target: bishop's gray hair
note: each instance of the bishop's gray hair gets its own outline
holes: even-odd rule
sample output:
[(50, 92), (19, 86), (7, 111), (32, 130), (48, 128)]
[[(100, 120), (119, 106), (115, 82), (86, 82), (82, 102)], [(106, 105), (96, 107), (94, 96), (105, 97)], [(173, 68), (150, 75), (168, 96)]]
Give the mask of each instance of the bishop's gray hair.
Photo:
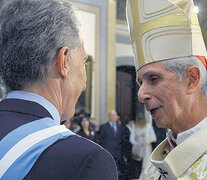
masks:
[(70, 47), (69, 48), (72, 53), (81, 43), (80, 23), (76, 11), (67, 0), (13, 0), (1, 10), (0, 19), (0, 74), (8, 91), (15, 90), (21, 90), (34, 84), (45, 83), (49, 75), (49, 68), (59, 50), (64, 46)]
[(167, 69), (175, 73), (178, 78), (178, 79), (181, 83), (183, 77), (187, 74), (187, 72), (188, 68), (192, 66), (197, 66), (200, 70), (201, 76), (200, 87), (201, 89), (205, 94), (207, 98), (207, 84), (206, 69), (204, 65), (202, 63), (197, 57), (193, 56), (189, 56), (187, 57), (177, 58), (169, 60), (167, 60), (163, 61), (163, 66)]

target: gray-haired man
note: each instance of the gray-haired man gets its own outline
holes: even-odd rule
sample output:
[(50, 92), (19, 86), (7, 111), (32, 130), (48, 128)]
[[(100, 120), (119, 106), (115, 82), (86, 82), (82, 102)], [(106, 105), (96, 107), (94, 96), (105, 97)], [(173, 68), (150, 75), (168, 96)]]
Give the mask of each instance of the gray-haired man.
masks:
[(138, 93), (138, 98), (145, 106), (152, 116), (157, 126), (163, 128), (167, 128), (171, 130), (168, 134), (168, 136), (152, 153), (150, 158), (151, 162), (148, 167), (144, 170), (140, 178), (142, 180), (167, 180), (207, 179), (207, 143), (207, 81), (207, 60), (206, 58), (207, 54), (197, 17), (192, 0), (158, 0), (154, 1), (150, 0), (128, 0), (128, 6), (127, 6), (130, 31), (134, 49), (137, 68), (137, 79), (140, 86)]
[(54, 179), (69, 179), (112, 180), (117, 179), (116, 166), (112, 157), (108, 152), (96, 144), (89, 141), (74, 134), (62, 125), (60, 125), (60, 121), (70, 119), (74, 114), (76, 102), (81, 93), (86, 87), (86, 76), (85, 65), (87, 56), (86, 55), (81, 37), (79, 22), (75, 11), (67, 0), (15, 0), (10, 3), (1, 11), (0, 22), (0, 73), (6, 87), (9, 92), (7, 98), (0, 103), (0, 179)]

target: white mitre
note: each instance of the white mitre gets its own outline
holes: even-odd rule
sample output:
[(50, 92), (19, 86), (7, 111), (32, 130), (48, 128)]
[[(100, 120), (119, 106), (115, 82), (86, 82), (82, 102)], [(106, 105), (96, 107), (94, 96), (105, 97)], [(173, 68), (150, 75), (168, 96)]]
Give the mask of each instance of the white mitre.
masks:
[(146, 64), (151, 62), (169, 59), (182, 57), (189, 56), (207, 56), (206, 50), (201, 31), (198, 20), (197, 15), (194, 10), (194, 5), (192, 0), (127, 0), (127, 18), (134, 52), (136, 69), (137, 69)]

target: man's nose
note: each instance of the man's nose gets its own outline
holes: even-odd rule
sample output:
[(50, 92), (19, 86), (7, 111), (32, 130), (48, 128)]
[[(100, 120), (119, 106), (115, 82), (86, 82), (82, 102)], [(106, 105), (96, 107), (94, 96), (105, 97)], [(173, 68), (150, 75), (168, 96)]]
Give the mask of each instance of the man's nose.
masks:
[(143, 103), (150, 99), (151, 97), (151, 96), (146, 85), (142, 84), (139, 89), (138, 92), (138, 100)]

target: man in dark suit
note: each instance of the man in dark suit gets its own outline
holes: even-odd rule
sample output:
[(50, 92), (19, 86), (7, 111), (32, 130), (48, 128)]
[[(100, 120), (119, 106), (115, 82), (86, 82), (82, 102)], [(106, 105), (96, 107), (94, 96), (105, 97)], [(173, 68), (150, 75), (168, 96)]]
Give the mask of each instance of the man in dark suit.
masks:
[(108, 116), (109, 122), (105, 123), (100, 126), (98, 134), (99, 136), (99, 141), (100, 145), (110, 152), (111, 154), (114, 158), (119, 170), (119, 165), (121, 162), (121, 128), (117, 121), (118, 121), (117, 111), (113, 110), (112, 111), (108, 113)]
[(117, 179), (116, 165), (111, 155), (104, 149), (98, 145), (74, 134), (63, 125), (60, 125), (60, 121), (64, 121), (71, 118), (74, 114), (75, 110), (75, 106), (79, 96), (86, 86), (86, 76), (85, 67), (86, 55), (80, 32), (79, 21), (76, 15), (75, 11), (67, 0), (16, 0), (5, 6), (0, 17), (0, 54), (1, 58), (0, 65), (0, 74), (9, 93), (6, 99), (0, 102), (0, 179), (10, 179), (17, 180), (21, 179), (68, 180), (113, 180)]

